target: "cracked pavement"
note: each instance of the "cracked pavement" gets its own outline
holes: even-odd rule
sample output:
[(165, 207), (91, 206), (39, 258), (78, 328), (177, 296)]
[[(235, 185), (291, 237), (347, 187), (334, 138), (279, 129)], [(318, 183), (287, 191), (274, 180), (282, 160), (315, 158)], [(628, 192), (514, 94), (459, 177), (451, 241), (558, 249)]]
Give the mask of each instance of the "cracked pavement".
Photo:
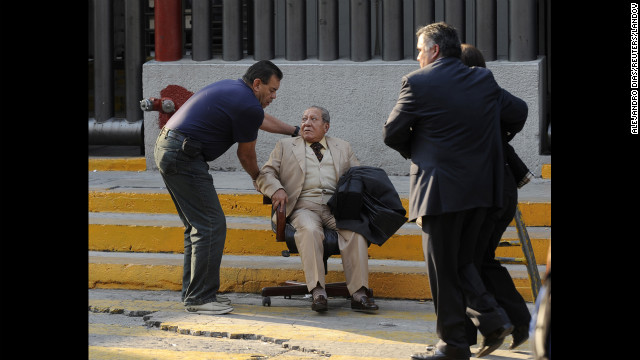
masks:
[[(188, 314), (184, 311), (179, 292), (102, 289), (89, 289), (89, 359), (233, 359), (373, 359), (377, 360), (410, 359), (411, 354), (425, 351), (426, 346), (437, 342), (435, 331), (435, 315), (432, 301), (375, 299), (381, 310), (371, 313), (350, 310), (350, 300), (345, 298), (330, 298), (327, 313), (318, 313), (310, 310), (311, 298), (300, 296), (290, 298), (272, 297), (270, 306), (262, 306), (262, 298), (259, 294), (237, 293), (225, 294), (232, 300), (233, 312), (223, 315)], [(509, 339), (498, 350), (482, 359), (532, 359), (529, 341), (513, 351), (506, 350)]]

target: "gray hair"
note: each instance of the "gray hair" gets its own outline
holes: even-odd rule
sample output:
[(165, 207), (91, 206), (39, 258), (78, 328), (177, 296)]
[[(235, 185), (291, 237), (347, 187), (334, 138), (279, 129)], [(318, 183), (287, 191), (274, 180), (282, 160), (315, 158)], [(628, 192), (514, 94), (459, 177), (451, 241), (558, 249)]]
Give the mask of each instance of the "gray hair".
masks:
[(461, 54), (461, 43), (458, 36), (457, 31), (454, 27), (443, 22), (437, 22), (422, 27), (415, 33), (418, 38), (422, 35), (424, 35), (424, 40), (429, 48), (435, 44), (439, 46), (442, 57), (455, 57), (460, 58)]
[(321, 111), (321, 114), (323, 122), (328, 123), (330, 123), (330, 118), (329, 111), (321, 106), (313, 105), (308, 108), (315, 108)]

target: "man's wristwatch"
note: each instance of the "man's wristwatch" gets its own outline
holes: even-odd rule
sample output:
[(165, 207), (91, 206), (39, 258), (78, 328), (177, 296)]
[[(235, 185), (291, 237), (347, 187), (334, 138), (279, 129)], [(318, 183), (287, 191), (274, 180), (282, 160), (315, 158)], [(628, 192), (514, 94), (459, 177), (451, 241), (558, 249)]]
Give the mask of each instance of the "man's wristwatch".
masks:
[(291, 137), (295, 137), (299, 135), (300, 128), (299, 126), (295, 126), (295, 129), (292, 135), (291, 136)]

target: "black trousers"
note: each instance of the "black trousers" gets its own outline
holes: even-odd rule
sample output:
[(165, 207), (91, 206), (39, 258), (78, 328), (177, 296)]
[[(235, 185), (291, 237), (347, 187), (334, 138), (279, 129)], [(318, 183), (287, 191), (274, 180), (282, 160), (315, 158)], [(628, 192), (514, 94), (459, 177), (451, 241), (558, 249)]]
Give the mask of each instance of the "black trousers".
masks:
[(518, 198), (517, 186), (509, 166), (505, 166), (504, 179), (504, 207), (491, 212), (481, 231), (480, 243), (488, 245), (484, 250), (480, 249), (476, 262), (480, 264), (479, 269), (481, 277), (486, 288), (495, 298), (498, 303), (506, 312), (514, 326), (530, 326), (531, 316), (525, 301), (516, 288), (508, 271), (495, 257), (495, 251), (507, 227), (514, 218), (517, 206)]
[(436, 331), (440, 340), (437, 345), (438, 349), (449, 356), (458, 357), (470, 356), (467, 323), (469, 317), (483, 335), (487, 335), (510, 321), (491, 293), (487, 291), (474, 260), (476, 259), (478, 249), (485, 249), (489, 244), (479, 243), (480, 239), (479, 235), (488, 214), (488, 208), (474, 208), (463, 211), (422, 217), (423, 241), (423, 250), (428, 270), (430, 286), (436, 313)]

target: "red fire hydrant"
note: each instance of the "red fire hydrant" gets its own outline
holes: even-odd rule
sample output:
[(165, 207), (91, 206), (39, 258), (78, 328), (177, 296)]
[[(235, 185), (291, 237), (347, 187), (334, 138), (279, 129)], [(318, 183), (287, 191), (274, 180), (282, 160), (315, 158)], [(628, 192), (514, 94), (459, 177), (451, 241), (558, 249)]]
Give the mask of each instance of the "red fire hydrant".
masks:
[(140, 100), (140, 106), (143, 111), (158, 111), (167, 114), (175, 112), (175, 104), (171, 98), (167, 98), (165, 97), (161, 98), (157, 98), (151, 97), (151, 98)]
[(160, 98), (151, 97), (140, 101), (140, 106), (143, 111), (158, 111), (159, 113), (157, 126), (160, 130), (168, 121), (193, 94), (193, 93), (178, 85), (169, 85), (160, 91)]

